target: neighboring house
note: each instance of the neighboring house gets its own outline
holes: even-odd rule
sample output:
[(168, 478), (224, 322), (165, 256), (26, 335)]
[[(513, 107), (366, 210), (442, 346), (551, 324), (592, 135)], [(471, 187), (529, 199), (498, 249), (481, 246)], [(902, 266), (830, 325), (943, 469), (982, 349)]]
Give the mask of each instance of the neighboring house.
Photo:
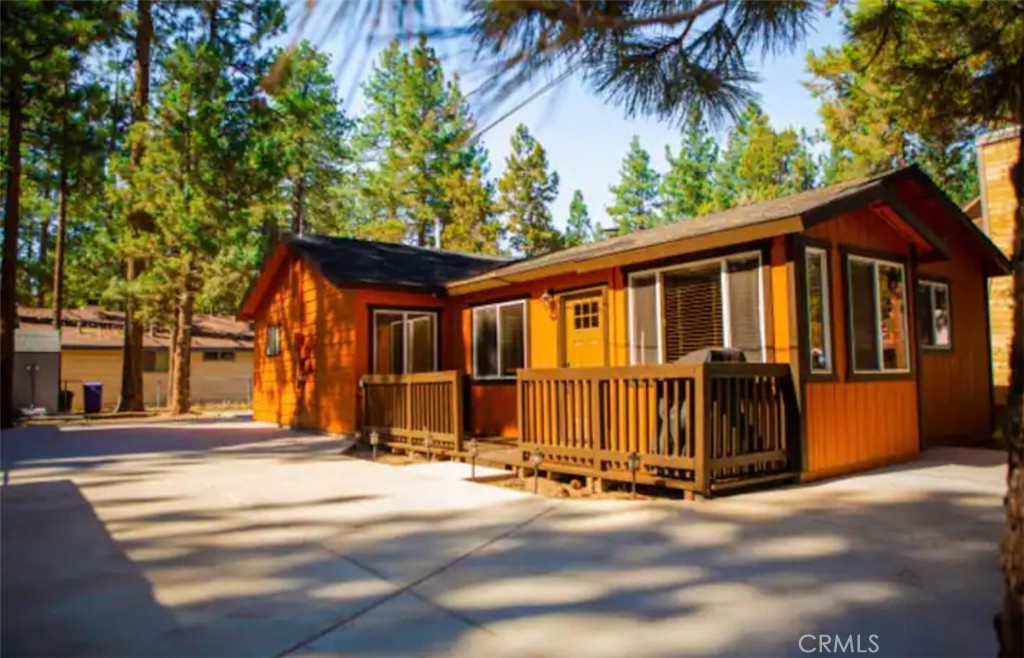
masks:
[[(983, 135), (977, 139), (977, 152), (981, 195), (964, 208), (965, 213), (972, 218), (997, 247), (1007, 255), (1012, 254), (1013, 226), (1017, 203), (1011, 180), (1011, 169), (1020, 156), (1021, 128), (1015, 127)], [(989, 307), (996, 402), (999, 406), (1005, 404), (1010, 377), (1010, 344), (1012, 339), (1013, 287), (1012, 277), (992, 279), (989, 286)]]
[[(652, 483), (706, 495), (727, 487), (786, 479), (826, 477), (912, 458), (928, 443), (988, 438), (992, 427), (991, 373), (985, 294), (988, 277), (1008, 273), (1008, 261), (924, 173), (914, 167), (695, 218), (529, 259), (502, 261), (409, 246), (324, 237), (289, 237), (274, 249), (245, 299), (238, 317), (255, 322), (254, 418), (339, 433), (375, 429), (390, 444), (465, 457), (464, 435), (506, 438), (510, 464), (527, 465), (540, 458), (544, 470)], [(730, 347), (751, 363), (694, 363), (699, 349)]]
[[(60, 388), (73, 393), (72, 412), (83, 411), (83, 384), (88, 382), (102, 383), (102, 407), (106, 410), (114, 409), (120, 397), (123, 357), (123, 313), (93, 306), (67, 310), (63, 312), (60, 336)], [(253, 363), (253, 334), (248, 324), (228, 317), (196, 314), (193, 322), (190, 389), (192, 403), (249, 403)], [(170, 335), (168, 331), (146, 331), (143, 342), (144, 400), (147, 406), (167, 406)], [(19, 330), (34, 330), (49, 327), (52, 323), (52, 309), (21, 307), (19, 311)]]

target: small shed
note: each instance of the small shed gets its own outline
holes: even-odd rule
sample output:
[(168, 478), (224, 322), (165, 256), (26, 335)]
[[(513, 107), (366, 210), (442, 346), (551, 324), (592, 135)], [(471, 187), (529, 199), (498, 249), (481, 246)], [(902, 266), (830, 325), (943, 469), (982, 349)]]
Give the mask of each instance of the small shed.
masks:
[(15, 331), (15, 345), (13, 397), (15, 408), (27, 414), (40, 413), (54, 413), (58, 411), (61, 351), (60, 334), (57, 330), (46, 328), (20, 328)]

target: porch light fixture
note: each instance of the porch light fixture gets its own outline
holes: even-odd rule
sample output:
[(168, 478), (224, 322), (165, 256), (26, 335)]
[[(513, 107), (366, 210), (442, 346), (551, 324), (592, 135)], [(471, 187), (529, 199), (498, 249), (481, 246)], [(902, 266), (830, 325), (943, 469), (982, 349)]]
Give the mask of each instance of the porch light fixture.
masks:
[(534, 479), (534, 494), (536, 495), (539, 490), (539, 468), (542, 463), (542, 455), (539, 446), (536, 446), (533, 451), (532, 456), (532, 463), (534, 467), (533, 471)]
[(639, 468), (639, 456), (635, 451), (629, 453), (627, 460), (627, 466), (631, 474), (631, 498), (636, 498), (636, 474)]
[(471, 459), (471, 479), (475, 479), (476, 475), (475, 474), (477, 454), (478, 454), (478, 446), (475, 437), (469, 441), (469, 452)]
[(372, 450), (372, 458), (375, 462), (377, 458), (377, 449), (379, 444), (380, 438), (380, 434), (376, 431), (370, 432), (370, 442)]

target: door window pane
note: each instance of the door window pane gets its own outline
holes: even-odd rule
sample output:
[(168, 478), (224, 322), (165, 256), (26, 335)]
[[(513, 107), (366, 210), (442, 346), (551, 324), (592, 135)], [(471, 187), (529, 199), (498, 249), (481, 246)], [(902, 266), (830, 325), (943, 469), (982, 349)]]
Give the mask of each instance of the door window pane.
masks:
[(435, 370), (434, 315), (409, 313), (406, 317), (406, 332), (408, 339), (408, 372), (429, 372)]
[(402, 313), (377, 311), (374, 313), (375, 329), (375, 372), (382, 374), (401, 374), (405, 372), (404, 348), (404, 338), (405, 330)]
[(437, 338), (436, 328), (437, 314), (430, 312), (374, 310), (373, 362), (374, 372), (382, 374), (400, 374), (418, 372), (428, 372), (436, 370)]

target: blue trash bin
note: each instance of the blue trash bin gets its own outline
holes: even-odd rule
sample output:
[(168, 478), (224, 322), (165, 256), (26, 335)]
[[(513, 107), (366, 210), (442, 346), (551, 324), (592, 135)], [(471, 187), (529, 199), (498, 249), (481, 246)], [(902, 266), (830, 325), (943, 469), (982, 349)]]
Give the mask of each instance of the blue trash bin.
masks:
[(85, 413), (99, 413), (102, 408), (102, 382), (85, 382), (83, 385), (83, 404)]

